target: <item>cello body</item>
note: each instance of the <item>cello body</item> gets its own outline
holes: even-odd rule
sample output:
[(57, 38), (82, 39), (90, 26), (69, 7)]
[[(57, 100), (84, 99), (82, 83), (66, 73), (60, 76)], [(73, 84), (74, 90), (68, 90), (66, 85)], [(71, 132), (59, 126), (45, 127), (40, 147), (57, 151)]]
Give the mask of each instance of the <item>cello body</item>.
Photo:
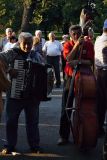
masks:
[(97, 142), (98, 134), (98, 123), (96, 109), (96, 80), (94, 75), (90, 67), (84, 67), (81, 66), (76, 76), (75, 81), (75, 106), (73, 112), (72, 125), (73, 127), (74, 141), (77, 146), (84, 149), (89, 149), (96, 146)]

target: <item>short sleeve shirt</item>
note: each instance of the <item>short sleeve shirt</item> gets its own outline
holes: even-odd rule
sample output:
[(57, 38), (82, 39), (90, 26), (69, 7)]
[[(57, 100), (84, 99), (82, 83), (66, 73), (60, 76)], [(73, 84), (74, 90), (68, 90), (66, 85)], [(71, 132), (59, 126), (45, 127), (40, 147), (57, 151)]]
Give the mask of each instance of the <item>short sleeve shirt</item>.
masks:
[[(81, 58), (87, 60), (95, 61), (94, 60), (94, 47), (91, 41), (87, 40), (85, 40), (83, 46)], [(73, 40), (71, 40), (69, 41), (64, 44), (64, 48), (63, 55), (65, 59), (66, 59), (66, 58), (72, 49), (75, 43), (74, 44)], [(73, 68), (67, 63), (69, 62), (66, 62), (65, 71), (66, 74), (70, 76), (72, 76)], [(79, 54), (78, 52), (77, 54)]]

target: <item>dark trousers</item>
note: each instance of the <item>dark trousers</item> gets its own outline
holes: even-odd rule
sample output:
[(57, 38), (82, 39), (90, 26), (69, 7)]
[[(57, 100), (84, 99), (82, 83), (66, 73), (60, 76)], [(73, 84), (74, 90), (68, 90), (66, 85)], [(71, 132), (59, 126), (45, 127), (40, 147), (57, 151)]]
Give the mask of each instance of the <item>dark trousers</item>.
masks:
[(105, 118), (105, 114), (107, 109), (107, 70), (105, 70), (99, 69), (97, 75), (97, 105), (98, 115), (99, 127), (100, 131), (103, 127)]
[(66, 61), (63, 56), (64, 55), (61, 55), (62, 65), (63, 78), (64, 80), (65, 76), (65, 71), (64, 70), (66, 65)]
[(73, 91), (71, 95), (71, 96), (68, 106), (66, 106), (66, 104), (68, 96), (69, 90), (71, 79), (71, 77), (66, 77), (68, 78), (65, 78), (63, 91), (62, 100), (62, 108), (60, 122), (60, 126), (59, 133), (61, 138), (68, 139), (70, 134), (70, 122), (71, 114), (71, 110), (65, 110), (68, 108), (72, 108), (73, 104), (74, 94), (74, 89)]
[(6, 103), (6, 132), (7, 142), (6, 146), (10, 148), (14, 148), (16, 145), (17, 141), (17, 137), (18, 121), (21, 111), (24, 110), (25, 114), (25, 119), (26, 127), (27, 137), (30, 148), (33, 148), (39, 145), (40, 138), (39, 137), (39, 130), (38, 126), (39, 120), (39, 107), (40, 101), (36, 100), (27, 100), (21, 101), (23, 100), (18, 100), (7, 98)]
[(60, 85), (61, 84), (60, 73), (60, 62), (59, 64), (60, 60), (60, 56), (47, 56), (47, 63), (52, 65), (54, 69), (55, 73), (56, 83), (56, 85)]

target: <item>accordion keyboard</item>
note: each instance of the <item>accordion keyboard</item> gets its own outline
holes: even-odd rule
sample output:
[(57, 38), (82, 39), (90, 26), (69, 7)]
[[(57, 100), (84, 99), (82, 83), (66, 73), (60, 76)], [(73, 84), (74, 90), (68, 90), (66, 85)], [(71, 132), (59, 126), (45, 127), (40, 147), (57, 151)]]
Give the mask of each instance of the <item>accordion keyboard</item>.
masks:
[(20, 99), (21, 97), (21, 93), (23, 90), (24, 86), (25, 74), (26, 70), (24, 68), (24, 61), (22, 60), (15, 60), (14, 65), (14, 69), (18, 70), (18, 73), (17, 78), (13, 78), (12, 80), (11, 93), (11, 98)]

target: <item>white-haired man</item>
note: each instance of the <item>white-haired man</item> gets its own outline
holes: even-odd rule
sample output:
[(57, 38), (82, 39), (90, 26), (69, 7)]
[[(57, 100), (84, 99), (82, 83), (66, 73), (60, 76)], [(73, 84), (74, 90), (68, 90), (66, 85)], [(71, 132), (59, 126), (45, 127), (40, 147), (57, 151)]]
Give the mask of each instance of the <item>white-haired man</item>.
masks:
[(36, 30), (35, 32), (35, 36), (39, 38), (42, 46), (43, 47), (45, 43), (45, 39), (43, 38), (42, 37), (42, 31), (40, 30)]
[[(12, 85), (8, 91), (7, 90), (6, 103), (6, 129), (7, 143), (2, 151), (2, 154), (6, 154), (11, 153), (15, 150), (15, 148), (17, 141), (17, 136), (18, 122), (19, 116), (22, 110), (24, 109), (26, 121), (26, 129), (27, 133), (28, 143), (32, 152), (38, 152), (40, 151), (39, 142), (40, 141), (38, 124), (39, 118), (39, 108), (40, 100), (36, 97), (34, 95), (30, 96), (30, 94), (26, 99), (26, 96), (21, 98), (13, 97), (12, 94)], [(20, 65), (16, 71), (13, 66), (17, 65), (18, 60), (22, 62), (23, 61), (24, 62), (29, 58), (34, 61), (33, 57), (30, 56), (33, 51), (31, 51), (33, 42), (33, 37), (30, 33), (26, 32), (21, 32), (18, 39), (19, 45), (19, 47), (17, 48), (11, 49), (5, 52), (1, 52), (0, 55), (0, 61), (8, 66), (7, 68), (9, 71), (9, 68), (10, 66), (10, 70), (9, 72), (10, 74), (10, 81), (18, 76), (17, 74), (20, 68)], [(23, 87), (23, 81), (20, 80), (19, 83), (19, 89), (22, 85)], [(38, 60), (35, 55), (35, 62), (38, 62)], [(23, 94), (23, 90), (22, 88), (22, 92)]]
[(12, 35), (12, 28), (6, 28), (5, 33), (6, 36), (5, 37), (1, 39), (0, 46), (0, 51), (3, 51), (4, 50), (4, 46), (5, 46), (8, 41), (9, 43), (9, 39)]
[(39, 52), (45, 59), (45, 54), (44, 56), (42, 49), (45, 43), (46, 42), (44, 38), (42, 38), (42, 31), (40, 30), (36, 30), (35, 33), (35, 38), (36, 36), (39, 40), (39, 45), (38, 43), (39, 47)]

